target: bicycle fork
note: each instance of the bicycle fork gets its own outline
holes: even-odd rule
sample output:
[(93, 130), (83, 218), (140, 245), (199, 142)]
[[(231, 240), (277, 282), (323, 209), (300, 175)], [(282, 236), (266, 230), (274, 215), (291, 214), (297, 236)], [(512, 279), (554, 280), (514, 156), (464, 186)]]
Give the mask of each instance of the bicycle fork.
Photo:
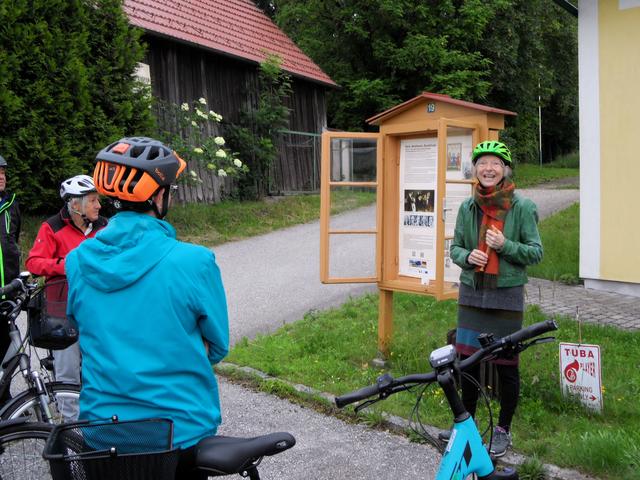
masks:
[(47, 423), (53, 423), (53, 417), (49, 408), (50, 402), (49, 393), (46, 388), (43, 380), (38, 371), (31, 371), (31, 379), (37, 396), (41, 418), (40, 420)]
[(456, 388), (451, 370), (447, 369), (438, 374), (437, 381), (443, 390), (454, 415), (454, 427), (443, 457), (441, 467), (436, 480), (445, 479), (465, 479), (469, 475), (473, 473), (477, 474), (480, 480), (518, 480), (518, 476), (515, 470), (503, 471), (495, 470), (493, 463), (483, 443), (473, 418), (466, 410)]

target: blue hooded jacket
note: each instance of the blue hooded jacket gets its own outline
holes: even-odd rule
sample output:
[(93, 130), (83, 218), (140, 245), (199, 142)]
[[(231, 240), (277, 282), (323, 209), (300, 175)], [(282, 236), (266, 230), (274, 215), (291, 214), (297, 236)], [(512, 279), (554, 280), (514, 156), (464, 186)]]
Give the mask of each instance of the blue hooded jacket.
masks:
[(207, 248), (177, 241), (174, 228), (168, 223), (145, 214), (122, 212), (113, 217), (106, 228), (71, 252), (66, 258), (66, 272), (69, 284), (68, 315), (79, 328), (83, 384), (80, 399), (80, 418), (90, 420), (104, 419), (116, 415), (122, 420), (156, 417), (168, 418), (174, 421), (174, 446), (189, 447), (205, 436), (214, 435), (221, 420), (218, 387), (211, 365), (223, 359), (228, 352), (229, 339), (226, 297), (214, 254)]

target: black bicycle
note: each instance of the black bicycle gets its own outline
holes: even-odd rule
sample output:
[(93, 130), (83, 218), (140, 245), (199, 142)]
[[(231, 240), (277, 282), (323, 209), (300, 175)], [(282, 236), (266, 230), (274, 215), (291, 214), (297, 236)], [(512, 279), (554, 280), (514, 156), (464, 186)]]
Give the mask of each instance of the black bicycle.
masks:
[[(9, 328), (10, 344), (0, 366), (0, 396), (9, 390), (12, 382), (19, 381), (19, 373), (27, 387), (0, 407), (0, 419), (5, 420), (24, 417), (30, 420), (54, 424), (65, 420), (60, 412), (64, 409), (65, 404), (78, 401), (80, 389), (80, 385), (52, 381), (50, 373), (52, 366), (50, 351), (41, 358), (35, 347), (48, 349), (65, 347), (77, 339), (77, 334), (66, 322), (64, 311), (54, 312), (58, 303), (52, 301), (48, 307), (45, 296), (48, 290), (57, 289), (63, 284), (52, 283), (41, 285), (27, 271), (23, 273), (0, 290), (0, 321), (8, 323)], [(28, 325), (27, 334), (23, 337), (16, 323), (21, 311), (28, 311)], [(32, 360), (39, 360), (39, 368), (32, 368)], [(49, 314), (47, 308), (51, 308), (54, 314)], [(66, 304), (66, 289), (64, 292)]]
[[(90, 422), (77, 422), (55, 426), (45, 446), (44, 457), (50, 462), (52, 480), (174, 480), (181, 449), (172, 448), (173, 426), (171, 420), (158, 418), (128, 421), (120, 421), (115, 417), (110, 420)], [(258, 467), (264, 457), (279, 454), (295, 445), (295, 438), (285, 431), (252, 438), (213, 436), (201, 439), (196, 448), (196, 464), (198, 469), (210, 476), (239, 475), (255, 480), (259, 480)]]
[(27, 417), (0, 422), (0, 480), (43, 480), (51, 478), (48, 462), (42, 456), (44, 447), (54, 425), (46, 423), (31, 422)]
[[(496, 470), (474, 420), (464, 407), (456, 386), (456, 381), (466, 370), (484, 360), (495, 358), (510, 358), (534, 345), (555, 340), (552, 336), (526, 341), (558, 328), (555, 321), (547, 320), (530, 326), (503, 338), (496, 339), (491, 335), (483, 334), (478, 337), (481, 348), (465, 360), (459, 361), (453, 344), (442, 347), (432, 352), (429, 359), (434, 371), (426, 374), (414, 374), (394, 379), (388, 373), (379, 377), (376, 384), (335, 398), (337, 406), (341, 408), (349, 404), (365, 401), (356, 407), (356, 411), (386, 398), (393, 394), (422, 386), (412, 413), (413, 429), (419, 436), (442, 452), (444, 444), (432, 436), (422, 423), (419, 413), (419, 406), (426, 387), (436, 381), (444, 392), (454, 417), (453, 428), (442, 459), (436, 480), (442, 480), (476, 478), (487, 480), (518, 480), (517, 472), (513, 469)], [(490, 409), (489, 411), (489, 432), (493, 431)], [(489, 448), (493, 439), (489, 438)], [(482, 391), (480, 384), (475, 384)], [(467, 376), (474, 381), (473, 377)]]

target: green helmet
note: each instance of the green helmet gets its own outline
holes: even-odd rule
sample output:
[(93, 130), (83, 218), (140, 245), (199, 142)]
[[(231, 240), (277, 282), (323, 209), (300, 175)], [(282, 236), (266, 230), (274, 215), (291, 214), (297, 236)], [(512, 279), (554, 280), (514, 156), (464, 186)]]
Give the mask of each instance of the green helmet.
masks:
[(482, 156), (487, 155), (494, 155), (502, 159), (507, 166), (512, 166), (512, 162), (510, 150), (508, 148), (505, 144), (498, 141), (485, 141), (478, 144), (473, 151), (472, 158), (472, 162), (475, 166), (476, 161)]

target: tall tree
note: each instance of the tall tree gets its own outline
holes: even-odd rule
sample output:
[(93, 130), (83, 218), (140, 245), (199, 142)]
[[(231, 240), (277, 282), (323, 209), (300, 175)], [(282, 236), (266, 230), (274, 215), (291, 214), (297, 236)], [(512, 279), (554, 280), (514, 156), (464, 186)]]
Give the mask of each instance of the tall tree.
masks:
[(519, 113), (516, 118), (510, 119), (503, 137), (513, 146), (515, 161), (538, 162), (538, 106), (542, 108), (546, 160), (550, 160), (554, 154), (569, 152), (577, 147), (577, 27), (575, 19), (548, 0), (518, 0), (503, 3), (496, 11), (495, 21), (486, 32), (479, 47), (484, 57), (491, 60), (491, 89), (487, 99), (490, 103)]
[(547, 0), (271, 0), (276, 21), (342, 88), (329, 94), (329, 124), (334, 127), (353, 130), (367, 128), (364, 119), (424, 91), (449, 94), (455, 98), (491, 104), (518, 112), (518, 116), (509, 122), (505, 137), (513, 146), (519, 160), (532, 161), (537, 160), (538, 96), (540, 92), (546, 127), (545, 139), (549, 150), (566, 151), (575, 148), (577, 136), (577, 40), (575, 20)]
[(462, 6), (456, 6), (461, 2), (429, 0), (309, 0), (302, 2), (294, 0), (277, 0), (277, 22), (342, 88), (329, 96), (330, 123), (337, 127), (348, 129), (363, 128), (363, 119), (423, 91), (446, 93), (459, 98), (483, 98), (491, 87), (487, 80), (489, 62), (468, 46), (482, 34), (485, 25), (493, 15), (491, 2), (467, 2)]
[[(143, 53), (135, 34), (131, 34), (120, 0), (103, 0), (92, 2), (84, 0), (16, 0), (0, 4), (0, 68), (0, 152), (8, 161), (10, 187), (20, 195), (21, 204), (28, 209), (51, 209), (59, 205), (57, 194), (60, 181), (71, 175), (90, 171), (97, 150), (118, 136), (148, 128), (150, 117), (143, 96), (134, 91), (133, 73)], [(101, 15), (111, 15), (111, 20), (98, 20)]]

